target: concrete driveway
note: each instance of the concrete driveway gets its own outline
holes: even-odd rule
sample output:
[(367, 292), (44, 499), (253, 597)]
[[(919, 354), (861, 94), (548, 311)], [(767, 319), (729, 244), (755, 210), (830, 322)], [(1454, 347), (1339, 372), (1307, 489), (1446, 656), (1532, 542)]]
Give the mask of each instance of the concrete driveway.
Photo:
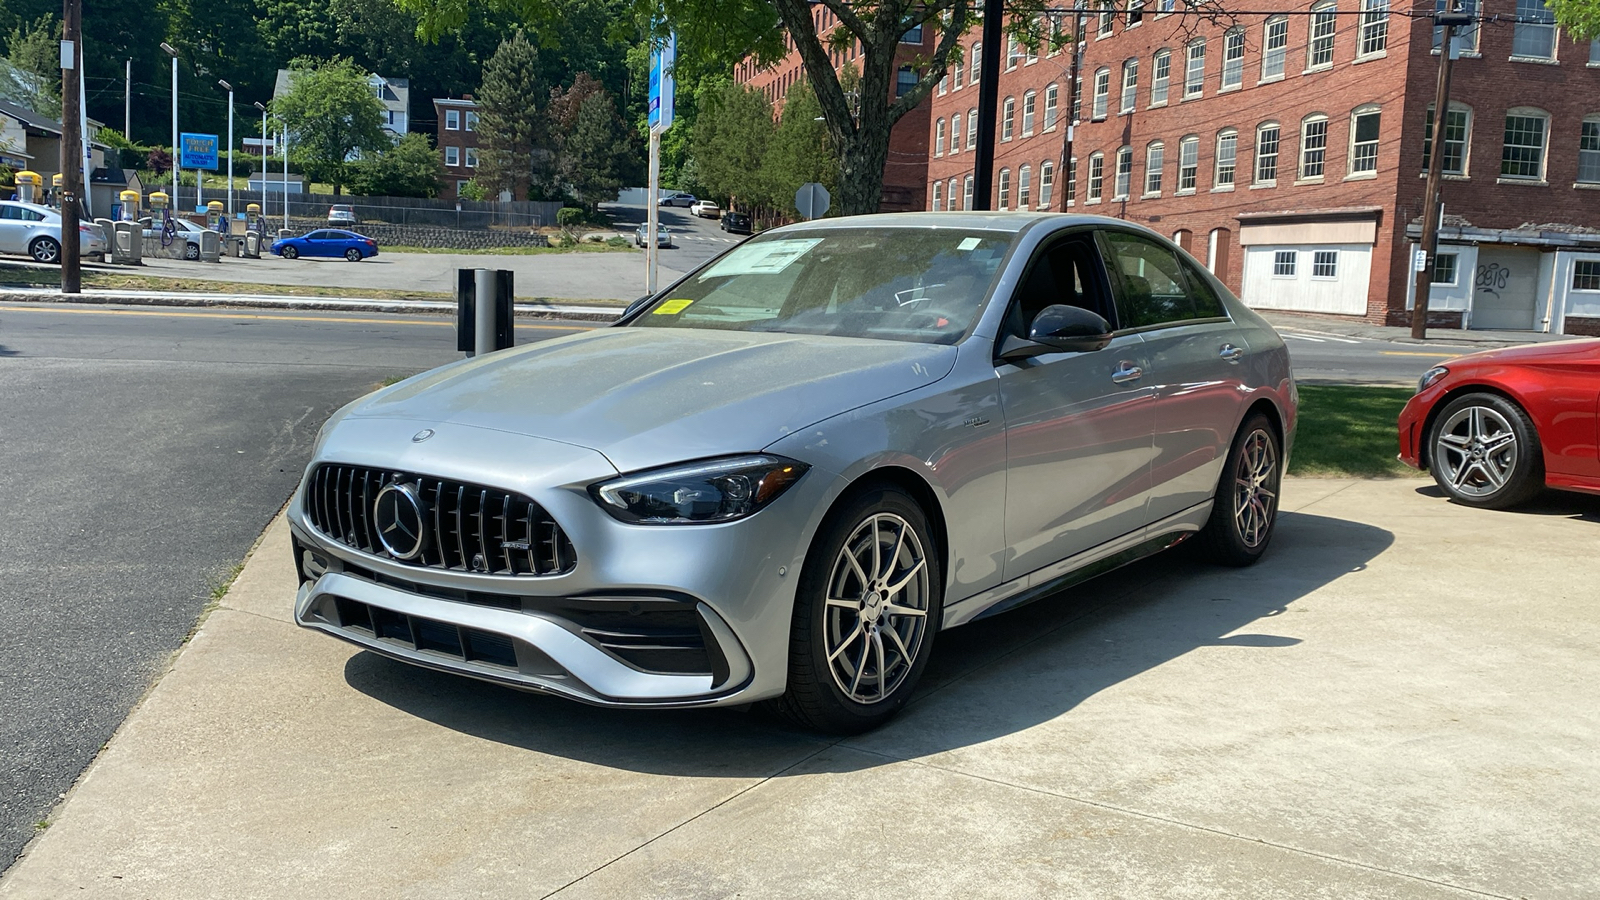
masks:
[(281, 518), (268, 532), (238, 581), (0, 885), (0, 897), (879, 897), (1596, 897), (1600, 887), (1593, 837), (1600, 829), (1600, 719), (1593, 686), (1600, 681), (1600, 498), (1556, 494), (1521, 513), (1478, 512), (1445, 502), (1426, 480), (1289, 480), (1277, 543), (1263, 564), (1248, 570), (1213, 569), (1183, 551), (1141, 563), (1008, 615), (942, 634), (920, 698), (882, 731), (846, 740), (820, 739), (741, 712), (635, 713), (599, 710), (409, 668), (290, 625), (294, 580)]

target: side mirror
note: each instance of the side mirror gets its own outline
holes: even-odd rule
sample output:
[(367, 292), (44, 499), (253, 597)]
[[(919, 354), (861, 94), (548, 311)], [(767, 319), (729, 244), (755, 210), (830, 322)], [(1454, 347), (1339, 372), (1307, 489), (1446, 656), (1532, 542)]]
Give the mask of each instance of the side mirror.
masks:
[(648, 303), (652, 296), (647, 294), (636, 299), (628, 304), (618, 321), (625, 320), (630, 317)]
[(1112, 328), (1104, 318), (1093, 312), (1079, 307), (1057, 304), (1041, 310), (1031, 324), (1028, 339), (1022, 339), (1012, 335), (1005, 338), (1000, 347), (999, 358), (1009, 360), (1023, 359), (1051, 352), (1093, 352), (1105, 348), (1112, 339)]

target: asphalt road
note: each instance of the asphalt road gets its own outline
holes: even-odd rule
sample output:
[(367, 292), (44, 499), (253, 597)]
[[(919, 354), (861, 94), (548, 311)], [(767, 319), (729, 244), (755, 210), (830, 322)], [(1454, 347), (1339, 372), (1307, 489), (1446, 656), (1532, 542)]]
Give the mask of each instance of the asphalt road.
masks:
[(1342, 336), (1281, 326), (1277, 329), (1289, 348), (1291, 360), (1297, 379), (1303, 383), (1414, 386), (1422, 373), (1442, 361), (1480, 348), (1453, 346), (1433, 348), (1413, 343), (1404, 343)]
[[(318, 427), (330, 412), (392, 376), (407, 375), (457, 358), (452, 323), (434, 318), (239, 313), (239, 312), (33, 305), (0, 307), (0, 605), (0, 791), (0, 870), (5, 869), (188, 634), (216, 587), (222, 585), (295, 486)], [(518, 328), (519, 343), (557, 336), (581, 327), (544, 324)]]

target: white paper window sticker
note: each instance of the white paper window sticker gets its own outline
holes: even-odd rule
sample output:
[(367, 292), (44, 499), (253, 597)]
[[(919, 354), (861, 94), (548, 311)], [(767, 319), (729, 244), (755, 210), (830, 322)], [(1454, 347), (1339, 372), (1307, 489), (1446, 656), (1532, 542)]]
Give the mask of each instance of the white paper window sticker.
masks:
[(957, 249), (960, 251), (970, 251), (975, 249), (982, 243), (982, 238), (978, 237), (968, 237), (960, 242)]
[(744, 245), (734, 250), (700, 276), (699, 280), (735, 275), (756, 274), (770, 275), (780, 273), (814, 247), (821, 242), (821, 238), (774, 240)]

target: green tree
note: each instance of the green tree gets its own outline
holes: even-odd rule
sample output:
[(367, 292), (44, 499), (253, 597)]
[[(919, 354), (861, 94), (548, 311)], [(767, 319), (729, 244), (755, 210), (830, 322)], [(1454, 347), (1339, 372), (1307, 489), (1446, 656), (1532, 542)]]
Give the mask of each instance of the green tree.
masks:
[(617, 114), (611, 95), (602, 87), (582, 97), (571, 131), (563, 131), (557, 151), (557, 170), (564, 185), (589, 210), (595, 210), (602, 201), (615, 198), (622, 185), (622, 168), (628, 153), (628, 132)]
[(58, 119), (61, 108), (61, 89), (59, 52), (60, 26), (51, 16), (43, 16), (33, 22), (13, 27), (7, 40), (7, 60), (16, 70), (21, 99), (28, 108), (41, 115)]
[(429, 198), (438, 196), (443, 178), (443, 166), (440, 154), (433, 148), (426, 135), (413, 133), (404, 136), (388, 151), (363, 157), (352, 165), (352, 192), (373, 196), (385, 196)]
[(479, 145), (479, 163), (475, 180), (492, 193), (510, 191), (513, 199), (526, 200), (534, 172), (535, 154), (545, 143), (544, 119), (537, 100), (548, 93), (539, 75), (538, 51), (519, 29), (512, 37), (503, 42), (483, 69), (482, 83), (475, 98), (479, 104), (477, 130)]
[(350, 161), (357, 152), (373, 152), (390, 148), (393, 142), (382, 128), (383, 108), (368, 82), (369, 74), (347, 59), (337, 58), (323, 61), (301, 58), (291, 64), (291, 79), (289, 91), (272, 103), (272, 112), (288, 129), (291, 135), (291, 153), (298, 156), (306, 174), (313, 180), (332, 182), (336, 195), (350, 179)]
[(1552, 11), (1557, 21), (1574, 39), (1591, 39), (1600, 38), (1600, 0), (1547, 0), (1547, 4)]
[(770, 104), (762, 91), (723, 80), (704, 82), (699, 100), (700, 107), (690, 151), (697, 165), (697, 179), (713, 197), (753, 205), (771, 205), (770, 185), (763, 174), (764, 159), (775, 129)]
[(802, 184), (813, 182), (821, 183), (832, 193), (838, 191), (838, 162), (833, 153), (825, 124), (819, 120), (822, 109), (805, 83), (801, 82), (791, 89), (784, 103), (781, 119), (771, 141), (764, 161), (763, 174), (769, 193), (777, 207), (793, 215), (799, 215), (794, 206), (794, 195)]

